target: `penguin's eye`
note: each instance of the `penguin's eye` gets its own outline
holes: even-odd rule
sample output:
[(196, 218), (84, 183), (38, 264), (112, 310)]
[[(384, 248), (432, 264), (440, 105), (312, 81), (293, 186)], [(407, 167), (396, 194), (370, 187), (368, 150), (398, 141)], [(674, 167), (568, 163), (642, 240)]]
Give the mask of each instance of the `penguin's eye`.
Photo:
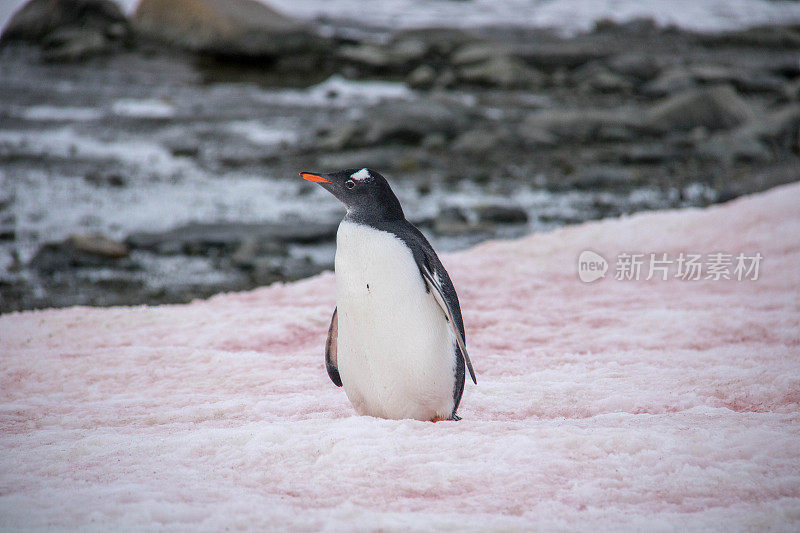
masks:
[(348, 189), (353, 189), (355, 185), (355, 182), (352, 180), (350, 179), (345, 182), (345, 187)]

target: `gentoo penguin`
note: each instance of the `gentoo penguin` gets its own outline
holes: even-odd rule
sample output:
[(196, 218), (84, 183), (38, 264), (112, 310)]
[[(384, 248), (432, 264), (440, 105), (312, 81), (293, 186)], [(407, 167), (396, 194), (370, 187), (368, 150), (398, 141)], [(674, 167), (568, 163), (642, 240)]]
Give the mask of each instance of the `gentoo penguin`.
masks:
[(461, 399), (465, 380), (465, 364), (473, 381), (477, 383), (466, 348), (463, 322), (457, 294), (448, 274), (430, 244), (420, 231), (406, 219), (399, 201), (382, 175), (368, 168), (344, 170), (329, 174), (302, 172), (300, 177), (319, 184), (343, 203), (348, 210), (337, 230), (335, 262), (336, 302), (329, 329), (325, 355), (327, 371), (334, 384), (343, 388), (358, 414), (393, 419), (408, 418), (427, 421), (460, 420), (456, 413)]

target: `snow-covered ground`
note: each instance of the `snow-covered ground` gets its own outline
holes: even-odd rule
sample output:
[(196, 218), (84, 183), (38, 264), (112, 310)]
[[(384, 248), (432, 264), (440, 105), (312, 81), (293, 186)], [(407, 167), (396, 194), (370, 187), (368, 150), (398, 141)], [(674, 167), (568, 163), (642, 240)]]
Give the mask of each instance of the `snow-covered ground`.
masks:
[[(366, 2), (359, 0), (262, 0), (286, 13), (304, 19), (328, 18), (349, 20), (361, 24), (395, 28), (438, 26), (453, 26), (466, 27), (488, 25), (511, 25), (529, 27), (555, 27), (568, 34), (589, 30), (597, 20), (608, 19), (623, 21), (639, 17), (651, 17), (662, 25), (674, 25), (682, 28), (706, 32), (712, 32), (758, 25), (779, 23), (786, 24), (800, 21), (800, 5), (794, 1), (772, 0), (492, 0), (385, 0), (378, 2)], [(25, 0), (6, 0), (0, 3), (0, 28), (11, 15)], [(139, 0), (117, 0), (130, 13), (134, 10)]]
[[(669, 531), (787, 531), (800, 529), (800, 249), (800, 183), (706, 209), (649, 213), (566, 228), (513, 241), (493, 241), (443, 258), (460, 292), (470, 352), (478, 374), (478, 386), (467, 385), (459, 422), (390, 421), (356, 416), (343, 392), (328, 381), (321, 355), (334, 295), (332, 274), (179, 306), (40, 311), (0, 316), (0, 529), (135, 530), (309, 529), (350, 530), (503, 529)], [(758, 279), (689, 281), (672, 279), (617, 281), (613, 262), (622, 253), (762, 254)], [(576, 276), (578, 254), (588, 248), (613, 261), (606, 278), (587, 285)]]

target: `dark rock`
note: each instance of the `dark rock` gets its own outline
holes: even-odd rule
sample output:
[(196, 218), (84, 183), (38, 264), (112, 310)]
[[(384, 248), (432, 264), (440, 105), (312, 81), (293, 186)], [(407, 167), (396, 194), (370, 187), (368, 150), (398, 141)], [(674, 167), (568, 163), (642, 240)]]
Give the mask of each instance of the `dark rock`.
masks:
[(246, 241), (253, 240), (265, 243), (261, 246), (266, 246), (270, 243), (314, 243), (334, 240), (337, 224), (328, 224), (309, 222), (298, 223), (284, 222), (269, 223), (195, 223), (164, 232), (139, 232), (128, 235), (126, 242), (131, 248), (147, 250), (162, 254), (213, 255), (227, 255), (235, 253)]
[(534, 45), (517, 46), (513, 48), (513, 54), (528, 63), (547, 72), (553, 71), (560, 68), (573, 69), (591, 61), (605, 58), (613, 53), (596, 43), (588, 43), (565, 40), (560, 42), (548, 43), (538, 43)]
[(44, 60), (50, 62), (76, 62), (92, 56), (104, 53), (109, 50), (109, 43), (103, 34), (95, 30), (71, 29), (59, 29), (50, 34), (42, 44)]
[(230, 58), (245, 58), (295, 56), (323, 54), (327, 42), (312, 32), (308, 27), (255, 0), (140, 0), (133, 19), (136, 29), (143, 35), (151, 39), (164, 42), (190, 51)]
[(433, 221), (433, 231), (441, 235), (456, 235), (471, 232), (473, 228), (468, 219), (465, 213), (460, 207), (454, 206), (449, 206), (441, 209)]
[(113, 49), (116, 43), (124, 42), (129, 34), (129, 23), (117, 4), (109, 0), (31, 0), (12, 16), (0, 38), (1, 42), (24, 41), (40, 45), (43, 50), (43, 58), (47, 61), (79, 61), (92, 56), (105, 53)]
[(598, 165), (582, 168), (568, 177), (565, 181), (565, 186), (582, 190), (604, 189), (617, 190), (629, 190), (638, 183), (638, 175), (631, 169), (618, 166)]
[(30, 0), (11, 17), (2, 34), (1, 41), (22, 41), (41, 43), (49, 36), (59, 30), (82, 30), (88, 33), (95, 33), (111, 39), (124, 37), (128, 30), (128, 23), (118, 4), (109, 0)]
[(624, 53), (609, 59), (607, 63), (611, 70), (622, 75), (634, 77), (642, 81), (650, 80), (656, 77), (664, 66), (664, 61), (659, 58), (642, 53), (637, 52), (635, 53)]
[(270, 258), (262, 258), (255, 262), (253, 273), (253, 279), (258, 284), (268, 284), (277, 281), (291, 281), (305, 278), (316, 275), (325, 270), (331, 270), (334, 266), (330, 264), (319, 264), (314, 262), (308, 257), (299, 258), (289, 257), (274, 257)]
[(0, 219), (0, 241), (14, 241), (16, 238), (16, 220), (14, 214), (9, 216), (5, 216)]
[(594, 33), (616, 33), (625, 35), (636, 34), (643, 36), (650, 35), (659, 31), (659, 27), (654, 19), (650, 17), (638, 17), (633, 19), (618, 21), (606, 18), (598, 20), (595, 24)]
[(95, 186), (101, 187), (102, 186), (108, 186), (118, 188), (127, 186), (127, 181), (125, 177), (120, 174), (115, 172), (103, 173), (93, 170), (84, 176), (85, 181)]
[(800, 28), (788, 26), (760, 26), (718, 34), (711, 33), (698, 36), (700, 41), (704, 44), (710, 46), (735, 45), (742, 45), (781, 49), (795, 49), (800, 47)]
[(28, 266), (44, 274), (67, 271), (74, 268), (99, 268), (110, 267), (126, 270), (135, 270), (140, 266), (128, 257), (128, 249), (124, 244), (99, 235), (74, 235), (67, 240), (59, 243), (46, 243), (37, 251)]
[(740, 97), (733, 88), (727, 85), (708, 88), (692, 89), (676, 95), (656, 104), (647, 111), (645, 118), (644, 125), (648, 128), (655, 131), (687, 131), (697, 127), (704, 127), (710, 130), (726, 129), (739, 125), (752, 117), (750, 106)]
[(493, 204), (476, 206), (474, 209), (478, 217), (479, 221), (503, 224), (519, 224), (528, 222), (528, 216), (525, 210), (516, 206)]

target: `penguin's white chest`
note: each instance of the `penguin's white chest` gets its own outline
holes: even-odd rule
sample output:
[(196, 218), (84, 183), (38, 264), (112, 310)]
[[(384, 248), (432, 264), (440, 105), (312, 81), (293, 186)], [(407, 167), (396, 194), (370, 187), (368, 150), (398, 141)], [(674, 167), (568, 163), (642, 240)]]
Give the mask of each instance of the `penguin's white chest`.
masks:
[(455, 366), (455, 343), (441, 308), (426, 288), (410, 249), (393, 234), (343, 220), (338, 229), (335, 263), (338, 316), (338, 339), (337, 360), (339, 373), (348, 398), (360, 414), (396, 419), (411, 418), (426, 420), (450, 417), (454, 404)]

